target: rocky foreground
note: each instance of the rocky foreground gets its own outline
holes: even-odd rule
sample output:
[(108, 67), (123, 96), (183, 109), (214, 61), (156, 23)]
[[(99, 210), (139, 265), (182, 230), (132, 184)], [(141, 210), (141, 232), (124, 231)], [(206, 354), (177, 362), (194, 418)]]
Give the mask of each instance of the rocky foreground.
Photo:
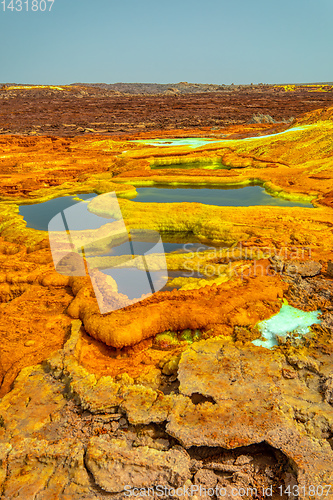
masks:
[[(243, 138), (288, 130), (290, 114), (275, 115), (274, 104), (259, 106), (250, 89), (224, 90), (201, 98), (207, 105), (201, 116), (211, 116), (210, 99), (219, 99), (226, 104), (246, 91), (253, 108), (244, 114), (230, 113), (234, 124), (259, 112), (278, 118), (282, 123), (250, 123), (206, 129), (154, 131), (155, 124), (143, 137), (208, 136), (222, 140), (193, 150), (187, 146), (163, 148), (127, 142), (139, 135), (128, 135), (143, 120), (139, 111), (134, 126), (128, 118), (122, 137), (88, 133), (73, 137), (59, 137), (66, 129), (54, 111), (60, 95), (79, 90), (36, 90), (37, 101), (31, 98), (31, 90), (3, 90), (1, 95), (13, 100), (10, 132), (0, 138), (1, 153), (0, 162), (0, 342), (0, 490), (2, 499), (126, 499), (130, 488), (142, 488), (140, 499), (148, 495), (148, 489), (163, 486), (163, 498), (171, 498), (176, 488), (185, 488), (183, 498), (265, 498), (272, 487), (272, 498), (333, 498), (333, 372), (332, 368), (333, 296), (333, 183), (332, 156), (333, 108), (321, 108), (331, 98), (327, 88), (321, 89), (254, 89), (259, 100), (272, 91), (293, 110), (295, 132), (242, 142)], [(225, 247), (222, 253), (204, 252), (191, 255), (191, 263), (205, 275), (206, 265), (218, 270), (214, 276), (182, 281), (179, 291), (159, 292), (141, 302), (110, 314), (100, 315), (89, 278), (61, 276), (54, 269), (47, 233), (26, 228), (18, 209), (20, 203), (34, 203), (69, 194), (116, 191), (127, 228), (140, 226)], [(150, 205), (131, 201), (137, 185), (153, 184), (245, 185), (256, 180), (273, 194), (296, 200), (312, 201), (315, 208), (263, 206), (251, 207), (215, 207), (197, 204)], [(278, 312), (283, 299), (304, 310), (322, 310), (321, 323), (302, 339), (284, 338), (273, 351), (250, 343), (260, 336), (254, 325)], [(104, 96), (105, 89), (91, 89), (111, 104), (124, 98), (139, 108), (148, 96), (124, 95)], [(187, 269), (189, 255), (168, 254), (168, 270)], [(57, 124), (57, 135), (44, 136), (40, 111), (41, 107), (48, 111), (45, 120)], [(97, 97), (88, 94), (81, 97), (80, 110), (97, 109)], [(77, 131), (77, 96), (64, 103), (63, 115), (68, 105)], [(219, 159), (228, 169), (204, 170), (199, 166)], [(15, 109), (23, 111), (29, 104), (33, 113), (18, 120)], [(169, 106), (169, 94), (148, 97)], [(102, 209), (97, 198), (90, 208), (98, 214)], [(320, 108), (301, 116), (302, 106)], [(166, 170), (151, 168), (165, 163), (175, 166)], [(194, 167), (184, 170), (179, 166), (185, 162)], [(33, 116), (41, 126), (37, 135)], [(197, 97), (181, 93), (185, 100)]]

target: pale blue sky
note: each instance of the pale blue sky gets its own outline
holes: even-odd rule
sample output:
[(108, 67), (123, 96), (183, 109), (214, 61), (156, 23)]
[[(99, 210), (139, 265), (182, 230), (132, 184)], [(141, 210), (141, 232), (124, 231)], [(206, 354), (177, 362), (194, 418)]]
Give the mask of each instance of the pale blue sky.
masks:
[(0, 5), (0, 82), (34, 83), (47, 84), (53, 83), (66, 84), (77, 82), (136, 82), (175, 83), (182, 81), (205, 83), (254, 83), (321, 82), (333, 80), (333, 32), (332, 28), (333, 0), (167, 0), (55, 0), (51, 12), (25, 12), (25, 4), (21, 12), (3, 11), (3, 1)]

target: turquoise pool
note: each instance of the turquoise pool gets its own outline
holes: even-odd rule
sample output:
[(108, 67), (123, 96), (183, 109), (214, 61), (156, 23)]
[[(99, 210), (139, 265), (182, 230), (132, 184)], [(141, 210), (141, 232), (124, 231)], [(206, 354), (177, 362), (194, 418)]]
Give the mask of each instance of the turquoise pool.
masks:
[(310, 332), (310, 326), (314, 324), (320, 324), (321, 320), (317, 318), (321, 313), (320, 309), (317, 311), (305, 312), (299, 309), (293, 307), (287, 304), (283, 304), (279, 312), (267, 320), (261, 322), (257, 325), (264, 339), (257, 339), (251, 342), (255, 345), (265, 347), (269, 349), (277, 345), (278, 345), (277, 336), (286, 336), (289, 332), (294, 334), (299, 338)]

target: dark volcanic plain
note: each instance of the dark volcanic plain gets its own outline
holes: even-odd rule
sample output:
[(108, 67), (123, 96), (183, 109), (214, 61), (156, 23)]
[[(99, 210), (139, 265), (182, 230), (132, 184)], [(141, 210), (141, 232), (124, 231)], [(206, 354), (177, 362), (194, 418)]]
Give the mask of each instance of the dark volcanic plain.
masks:
[(0, 134), (20, 134), (70, 136), (87, 133), (114, 134), (149, 132), (159, 130), (221, 127), (251, 122), (257, 114), (268, 115), (276, 122), (288, 121), (302, 113), (329, 106), (332, 102), (333, 92), (331, 85), (323, 85), (321, 92), (314, 85), (294, 86), (252, 85), (246, 86), (235, 86), (192, 84), (184, 83), (165, 85), (149, 84), (129, 84), (99, 85), (77, 84), (55, 88), (11, 89), (10, 85), (0, 87)]

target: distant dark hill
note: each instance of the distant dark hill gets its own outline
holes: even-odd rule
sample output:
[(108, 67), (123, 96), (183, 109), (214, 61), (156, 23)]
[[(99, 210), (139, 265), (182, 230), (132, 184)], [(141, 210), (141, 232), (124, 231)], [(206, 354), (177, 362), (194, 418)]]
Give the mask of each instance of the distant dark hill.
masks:
[(228, 90), (232, 90), (241, 86), (218, 84), (204, 84), (183, 82), (166, 84), (148, 83), (124, 83), (121, 82), (113, 84), (99, 83), (90, 84), (74, 83), (73, 86), (97, 87), (105, 90), (119, 92), (125, 94), (132, 94), (136, 95), (141, 94), (187, 94), (191, 93), (214, 92)]

